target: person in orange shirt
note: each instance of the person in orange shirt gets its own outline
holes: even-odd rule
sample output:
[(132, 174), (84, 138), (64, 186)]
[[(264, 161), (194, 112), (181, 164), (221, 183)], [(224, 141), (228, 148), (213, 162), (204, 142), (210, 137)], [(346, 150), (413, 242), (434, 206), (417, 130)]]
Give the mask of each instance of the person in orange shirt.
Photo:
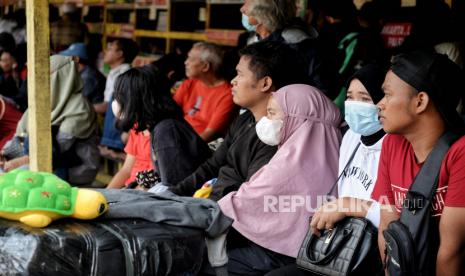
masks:
[(224, 134), (233, 118), (237, 115), (236, 108), (232, 100), (231, 87), (230, 83), (220, 76), (219, 72), (223, 61), (223, 50), (218, 46), (210, 43), (200, 42), (193, 45), (185, 62), (186, 76), (189, 78), (183, 82), (174, 95), (174, 100), (182, 107), (186, 120), (201, 137), (204, 141), (209, 142)]
[(126, 157), (122, 167), (107, 186), (108, 189), (114, 188), (118, 189), (128, 185), (132, 182), (136, 180), (137, 173), (141, 171), (153, 169), (151, 158), (150, 137), (150, 133), (147, 129), (141, 132), (136, 132), (133, 128), (129, 132), (128, 142), (123, 150), (126, 152)]

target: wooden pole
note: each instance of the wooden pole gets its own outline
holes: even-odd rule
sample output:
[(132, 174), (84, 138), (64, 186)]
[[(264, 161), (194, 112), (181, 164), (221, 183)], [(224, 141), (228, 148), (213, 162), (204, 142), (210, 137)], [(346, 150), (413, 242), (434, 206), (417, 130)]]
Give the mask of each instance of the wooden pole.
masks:
[(30, 169), (34, 171), (39, 171), (52, 172), (51, 113), (50, 86), (50, 53), (49, 22), (49, 13), (48, 0), (26, 0), (27, 36), (27, 60), (28, 74), (27, 78), (28, 90), (28, 110), (29, 114), (28, 123), (29, 149)]

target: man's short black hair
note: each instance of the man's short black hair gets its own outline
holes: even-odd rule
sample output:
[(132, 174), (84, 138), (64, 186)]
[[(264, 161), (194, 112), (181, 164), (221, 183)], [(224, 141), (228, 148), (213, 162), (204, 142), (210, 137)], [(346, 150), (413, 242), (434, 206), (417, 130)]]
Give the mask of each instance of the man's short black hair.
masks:
[(133, 40), (124, 38), (119, 38), (113, 41), (123, 53), (125, 63), (132, 63), (132, 62), (138, 53), (139, 51), (139, 47), (137, 43)]
[(271, 41), (263, 41), (254, 43), (242, 49), (239, 53), (241, 57), (246, 57), (250, 59), (249, 64), (249, 69), (254, 73), (257, 80), (267, 76), (271, 78), (274, 86), (276, 90), (286, 85), (299, 83), (304, 84), (308, 84), (309, 80), (306, 74), (306, 69), (303, 61), (304, 59), (298, 52), (283, 42)]

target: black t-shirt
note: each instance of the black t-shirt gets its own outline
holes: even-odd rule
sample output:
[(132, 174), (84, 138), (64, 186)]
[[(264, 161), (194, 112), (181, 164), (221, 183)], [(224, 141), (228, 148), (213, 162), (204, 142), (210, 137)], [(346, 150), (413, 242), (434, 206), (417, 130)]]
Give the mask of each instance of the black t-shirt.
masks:
[(192, 174), (179, 183), (178, 183), (176, 192), (182, 195), (190, 196), (207, 181), (213, 178), (217, 177), (217, 182), (211, 197), (213, 199), (218, 199), (231, 191), (237, 190), (241, 184), (249, 180), (251, 176), (269, 161), (276, 152), (277, 148), (269, 146), (261, 142), (256, 134), (254, 117), (252, 113), (248, 111), (238, 117), (231, 127), (224, 141), (218, 149), (214, 152), (213, 156), (204, 163)]

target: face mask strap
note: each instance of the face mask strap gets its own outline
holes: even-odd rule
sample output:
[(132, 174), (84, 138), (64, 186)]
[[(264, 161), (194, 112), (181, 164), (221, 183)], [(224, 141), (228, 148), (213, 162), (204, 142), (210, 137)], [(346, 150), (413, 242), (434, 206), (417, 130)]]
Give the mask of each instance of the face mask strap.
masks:
[(326, 125), (335, 127), (339, 127), (339, 124), (336, 122), (329, 122), (329, 121), (318, 118), (307, 116), (300, 115), (296, 114), (289, 114), (286, 116), (297, 118), (306, 120), (314, 122), (321, 123)]

